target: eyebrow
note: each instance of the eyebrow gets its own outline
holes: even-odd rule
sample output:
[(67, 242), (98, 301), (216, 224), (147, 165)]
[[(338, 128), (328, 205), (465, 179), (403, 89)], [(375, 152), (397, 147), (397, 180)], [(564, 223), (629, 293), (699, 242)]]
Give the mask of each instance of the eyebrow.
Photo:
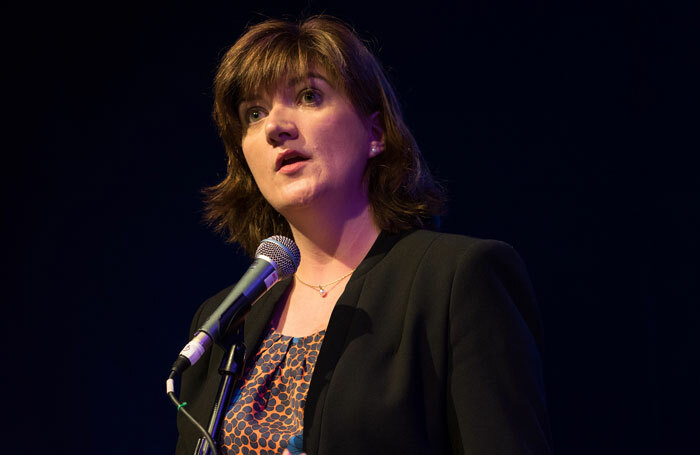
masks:
[[(297, 76), (289, 80), (287, 84), (287, 88), (291, 88), (306, 80), (311, 79), (319, 79), (325, 82), (330, 85), (332, 85), (327, 78), (322, 75), (318, 73), (313, 72), (309, 72), (302, 76)], [(240, 109), (241, 104), (253, 102), (259, 99), (261, 95), (248, 96), (241, 98), (238, 104)]]
[(308, 72), (305, 76), (298, 76), (291, 79), (288, 84), (288, 87), (292, 87), (308, 79), (320, 79), (329, 84), (331, 83), (324, 77), (320, 74), (312, 72)]

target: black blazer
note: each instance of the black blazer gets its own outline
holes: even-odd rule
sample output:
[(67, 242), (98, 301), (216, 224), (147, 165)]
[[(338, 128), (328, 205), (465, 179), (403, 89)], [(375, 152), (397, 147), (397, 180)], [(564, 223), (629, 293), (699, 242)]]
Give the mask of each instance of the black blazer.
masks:
[[(543, 454), (552, 452), (541, 370), (541, 325), (526, 270), (513, 248), (501, 242), (420, 230), (395, 235), (382, 233), (353, 274), (332, 313), (308, 391), (303, 430), (304, 449), (309, 455), (375, 453), (418, 454), (434, 453), (499, 454)], [(224, 352), (216, 346), (182, 376), (181, 399), (189, 403), (188, 410), (206, 427), (219, 383), (218, 367)], [(277, 284), (254, 305), (245, 321), (244, 337), (250, 358), (255, 354), (275, 305), (289, 284), (289, 280)], [(179, 415), (177, 455), (191, 455), (199, 435), (194, 427)], [(193, 333), (227, 294), (228, 288), (205, 302), (195, 315), (192, 326)]]

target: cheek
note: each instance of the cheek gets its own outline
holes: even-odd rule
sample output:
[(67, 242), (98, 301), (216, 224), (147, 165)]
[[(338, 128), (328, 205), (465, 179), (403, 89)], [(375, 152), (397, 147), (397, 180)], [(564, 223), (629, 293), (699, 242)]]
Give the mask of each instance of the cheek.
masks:
[(367, 132), (359, 119), (351, 112), (347, 112), (343, 115), (339, 115), (318, 124), (316, 130), (316, 136), (322, 144), (326, 144), (330, 150), (336, 151), (334, 158), (344, 161), (356, 162), (357, 160), (362, 161), (367, 155), (369, 149)]
[(255, 152), (255, 148), (251, 142), (253, 141), (246, 141), (245, 138), (242, 142), (243, 155), (248, 166), (256, 181), (257, 182), (260, 173), (262, 169), (263, 165), (261, 158), (261, 154)]

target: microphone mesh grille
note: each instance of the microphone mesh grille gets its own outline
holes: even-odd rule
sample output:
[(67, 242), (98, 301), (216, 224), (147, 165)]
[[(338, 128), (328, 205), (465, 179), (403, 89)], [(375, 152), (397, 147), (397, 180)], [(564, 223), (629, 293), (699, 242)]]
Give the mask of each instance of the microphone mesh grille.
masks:
[(277, 272), (280, 279), (285, 278), (294, 274), (300, 262), (300, 253), (294, 241), (284, 236), (276, 235), (263, 240), (256, 250), (255, 256), (263, 255), (269, 258), (275, 263)]

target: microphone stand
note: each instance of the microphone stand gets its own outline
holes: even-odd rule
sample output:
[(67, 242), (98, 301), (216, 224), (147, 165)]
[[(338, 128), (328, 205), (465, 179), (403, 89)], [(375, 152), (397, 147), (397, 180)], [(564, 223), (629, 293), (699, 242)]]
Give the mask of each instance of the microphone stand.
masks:
[[(207, 430), (214, 442), (218, 445), (217, 437), (232, 397), (235, 386), (242, 376), (246, 352), (246, 347), (243, 341), (243, 324), (238, 324), (232, 335), (228, 337), (225, 344), (229, 347), (225, 351), (219, 371), (221, 378), (219, 388), (212, 412)], [(195, 449), (194, 455), (210, 455), (212, 452), (207, 441), (201, 436)], [(239, 320), (240, 321), (245, 317), (245, 313)]]

